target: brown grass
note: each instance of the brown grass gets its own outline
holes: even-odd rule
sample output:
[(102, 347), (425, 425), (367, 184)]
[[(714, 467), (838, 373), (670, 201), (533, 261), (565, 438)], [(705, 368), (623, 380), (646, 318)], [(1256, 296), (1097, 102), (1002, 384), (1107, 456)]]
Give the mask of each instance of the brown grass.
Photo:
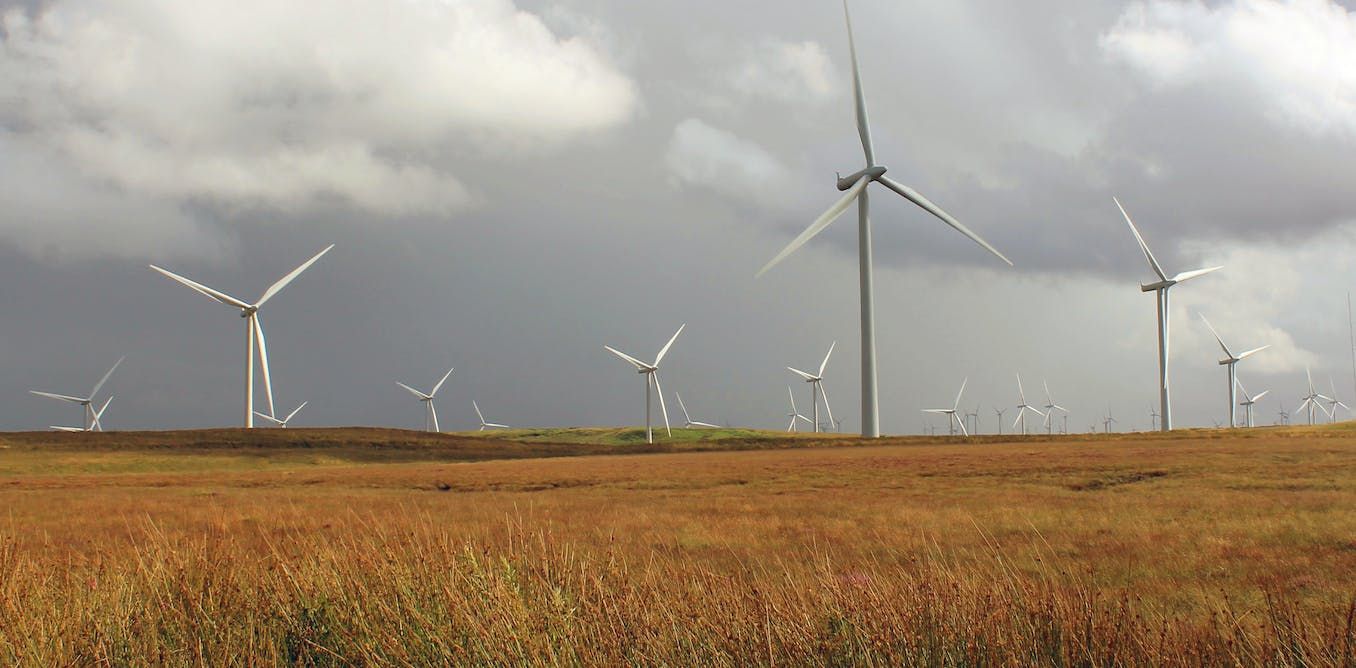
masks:
[[(1356, 432), (1294, 429), (1062, 439), (945, 443), (938, 439), (891, 439), (882, 444), (800, 438), (795, 449), (771, 450), (781, 439), (751, 434), (699, 444), (655, 446), (529, 443), (375, 430), (220, 431), (170, 434), (4, 435), (0, 445), (0, 662), (7, 664), (329, 664), (1008, 665), (1356, 665)], [(612, 455), (691, 447), (712, 451)]]

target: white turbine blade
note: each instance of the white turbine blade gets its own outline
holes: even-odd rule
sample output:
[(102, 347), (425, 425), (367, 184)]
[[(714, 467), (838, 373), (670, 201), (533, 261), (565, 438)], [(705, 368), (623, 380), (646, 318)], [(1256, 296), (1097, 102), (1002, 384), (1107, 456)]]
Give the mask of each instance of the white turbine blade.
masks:
[(918, 192), (886, 176), (882, 175), (876, 179), (884, 185), (928, 212), (1011, 266), (1012, 262), (1000, 252), (949, 214)]
[(1016, 374), (1017, 382), (1019, 389), (1019, 397), (1022, 404), (1025, 404), (1024, 392), (1020, 378), (1020, 373)]
[(808, 424), (813, 424), (813, 421), (809, 418), (803, 415), (797, 414), (797, 418), (804, 422)]
[(1246, 351), (1238, 356), (1238, 360), (1246, 359), (1252, 355), (1265, 350), (1272, 346), (1269, 344), (1250, 350)]
[(855, 43), (847, 0), (844, 0), (844, 9), (849, 41), (853, 85), (854, 103), (856, 122), (867, 165), (871, 167), (875, 165), (873, 148), (871, 139), (867, 109), (862, 87), (858, 60), (855, 48)]
[(796, 407), (794, 398), (794, 394), (792, 391), (790, 386), (788, 386), (788, 393), (790, 400), (792, 411), (794, 413), (798, 413)]
[(830, 423), (834, 424), (832, 412), (827, 395), (827, 393), (821, 380), (818, 384), (819, 386), (820, 394), (824, 402), (825, 407)]
[(1269, 389), (1251, 398), (1251, 402), (1255, 403), (1264, 397), (1269, 393)]
[(96, 419), (101, 418), (104, 413), (107, 409), (113, 399), (111, 394), (99, 410), (95, 414)]
[(665, 402), (657, 373), (657, 370), (650, 373), (653, 380), (661, 405), (661, 411), (663, 415), (665, 423), (666, 431), (671, 438), (672, 434)]
[(1052, 396), (1048, 387), (1048, 381), (1043, 378), (1042, 384), (1043, 382), (1043, 387), (1047, 395), (1047, 404), (1053, 404)]
[(1310, 393), (1313, 395), (1314, 389), (1310, 367), (1306, 367), (1306, 375), (1309, 385)]
[(286, 417), (283, 421), (285, 423), (290, 422), (292, 419), (294, 417), (306, 406), (308, 402), (304, 401), (296, 408), (289, 414)]
[(256, 311), (251, 317), (251, 321), (253, 329), (253, 334), (256, 340), (265, 390), (265, 395), (270, 415), (276, 415), (273, 394), (271, 384), (271, 377), (267, 349), (260, 317)]
[(61, 426), (57, 426), (53, 425), (50, 429), (63, 432), (82, 433), (86, 431), (85, 429), (81, 428)]
[(434, 397), (443, 385), (450, 375), (452, 375), (454, 368), (450, 368), (449, 370), (432, 389), (428, 396), (431, 398)]
[(836, 341), (833, 341), (828, 351), (819, 368), (818, 377), (822, 377), (826, 368), (827, 363), (833, 351), (836, 346)]
[(430, 416), (432, 420), (433, 431), (437, 433), (441, 433), (440, 427), (438, 423), (436, 408), (434, 405), (433, 401), (429, 400), (427, 404)]
[(604, 348), (615, 355), (635, 366), (639, 370), (644, 370), (650, 367), (646, 364), (637, 359), (608, 346), (605, 345)]
[(101, 408), (96, 411), (91, 408), (92, 424), (92, 429), (96, 429), (99, 431), (104, 431), (100, 420), (113, 398), (111, 394)]
[(1035, 408), (1030, 406), (1025, 406), (1024, 408), (1031, 411), (1044, 418), (1046, 414)]
[(832, 206), (762, 268), (757, 272), (756, 277), (761, 276), (799, 248), (837, 219), (858, 196), (870, 181), (868, 177), (862, 177)]
[(958, 425), (964, 436), (968, 437), (968, 431), (965, 425), (965, 420), (957, 418)]
[(221, 303), (242, 308), (248, 308), (251, 306), (236, 298), (198, 283), (169, 271), (154, 265), (148, 265), (154, 270), (200, 293)]
[(953, 412), (952, 409), (921, 409), (921, 412), (927, 413), (938, 414), (947, 414)]
[(968, 376), (963, 381), (962, 385), (958, 393), (955, 401), (953, 405), (953, 412), (958, 409), (960, 400), (961, 400), (963, 393), (968, 382)]
[(1147, 244), (1128, 214), (1117, 198), (1113, 197), (1113, 199), (1129, 225), (1141, 249), (1152, 269), (1158, 276), (1161, 280), (1166, 281), (1168, 278), (1162, 268), (1154, 257)]
[(113, 373), (125, 359), (123, 355), (93, 387), (88, 396), (92, 399), (111, 376)]
[(1015, 430), (1020, 423), (1023, 415), (1023, 411), (1019, 410), (1011, 428)]
[(1223, 266), (1212, 267), (1179, 273), (1171, 280), (1175, 283), (1180, 283), (1220, 270)]
[(482, 426), (487, 426), (486, 421), (483, 415), (478, 406), (477, 402), (473, 400), (473, 406), (480, 422)]
[(685, 419), (685, 424), (692, 424), (692, 421), (683, 401), (680, 394), (674, 393), (680, 405), (680, 409), (681, 409)]
[(788, 366), (787, 369), (800, 376), (807, 381), (813, 381), (818, 377), (803, 371)]
[(508, 425), (495, 423), (486, 423), (485, 426), (493, 428), (509, 429), (512, 428)]
[(396, 384), (409, 392), (413, 395), (422, 400), (431, 399), (431, 396), (417, 390), (409, 386), (397, 381)]
[(1066, 413), (1070, 412), (1069, 411), (1063, 407), (1055, 404), (1051, 404), (1050, 408), (1059, 410), (1060, 411)]
[(331, 244), (312, 258), (298, 267), (288, 274), (276, 282), (263, 293), (256, 304), (256, 306), (261, 306), (283, 289), (287, 285), (298, 276), (332, 249), (335, 245)]
[[(1199, 316), (1209, 329), (1216, 339), (1219, 345), (1225, 354), (1230, 359), (1235, 359), (1233, 355), (1217, 332), (1203, 314), (1198, 314)], [(1236, 359), (1243, 359), (1240, 357)]]
[(671, 338), (658, 353), (655, 359), (653, 366), (657, 368), (663, 358), (681, 333), (685, 327), (685, 323), (682, 324)]
[(39, 391), (29, 390), (30, 394), (79, 404), (83, 404), (87, 401), (84, 399), (71, 396)]
[(266, 420), (275, 424), (279, 424), (280, 425), (284, 423), (284, 420), (280, 420), (272, 415), (269, 415), (259, 411), (253, 411), (254, 415), (258, 417)]
[(695, 421), (691, 423), (695, 426), (720, 429), (721, 426), (709, 423)]

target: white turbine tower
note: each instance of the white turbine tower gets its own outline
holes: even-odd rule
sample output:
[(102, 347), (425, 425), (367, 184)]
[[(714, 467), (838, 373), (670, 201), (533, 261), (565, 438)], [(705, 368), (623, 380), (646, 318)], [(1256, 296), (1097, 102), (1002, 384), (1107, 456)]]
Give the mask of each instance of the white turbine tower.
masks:
[(812, 386), (812, 414), (815, 434), (820, 432), (819, 407), (819, 400), (821, 396), (829, 419), (833, 423), (833, 418), (827, 395), (823, 389), (822, 384), (823, 375), (828, 361), (836, 345), (836, 340), (831, 345), (822, 361), (817, 374), (811, 374), (789, 366), (786, 368), (801, 377)]
[(282, 428), (286, 428), (292, 419), (306, 406), (308, 402), (303, 402), (290, 413), (282, 419), (256, 411), (255, 415), (267, 421), (272, 423), (277, 427)]
[(1043, 426), (1047, 427), (1047, 436), (1052, 434), (1054, 411), (1057, 410), (1063, 413), (1066, 417), (1066, 425), (1069, 411), (1058, 404), (1054, 403), (1047, 383), (1043, 378), (1043, 384), (1047, 398), (1047, 402), (1044, 407), (1046, 410)]
[(667, 411), (657, 373), (659, 365), (663, 358), (685, 327), (684, 322), (667, 343), (661, 348), (652, 364), (647, 364), (631, 356), (605, 345), (605, 349), (634, 366), (639, 374), (646, 376), (646, 433), (647, 443), (653, 443), (653, 436), (651, 424), (651, 385), (658, 395), (668, 436), (672, 436), (668, 418)]
[(1031, 412), (1044, 418), (1045, 414), (1038, 409), (1027, 404), (1024, 396), (1024, 392), (1020, 378), (1020, 374), (1017, 374), (1017, 382), (1019, 390), (1019, 404), (1015, 407), (1018, 412), (1017, 417), (1013, 424), (1015, 430), (1020, 424), (1020, 432), (1023, 436), (1027, 434), (1027, 428), (1025, 420), (1026, 412)]
[(1139, 231), (1118, 199), (1113, 199), (1122, 213), (1147, 261), (1159, 280), (1149, 284), (1141, 284), (1142, 292), (1156, 292), (1157, 302), (1160, 381), (1161, 431), (1168, 431), (1172, 429), (1170, 401), (1169, 378), (1169, 320), (1170, 316), (1169, 291), (1173, 286), (1191, 279), (1219, 270), (1223, 266), (1219, 266), (1179, 273), (1169, 278), (1151, 252)]
[(438, 392), (448, 378), (455, 370), (451, 368), (433, 388), (430, 392), (424, 393), (409, 386), (397, 381), (396, 384), (410, 393), (425, 404), (425, 431), (440, 432), (434, 400)]
[(858, 205), (860, 318), (862, 367), (861, 371), (862, 435), (869, 438), (880, 436), (875, 338), (874, 333), (872, 244), (867, 187), (874, 182), (879, 183), (918, 206), (980, 245), (1010, 265), (1010, 261), (986, 242), (918, 192), (886, 176), (887, 168), (877, 163), (874, 155), (866, 106), (847, 4), (844, 0), (844, 6), (852, 68), (856, 123), (865, 158), (865, 167), (846, 177), (838, 176), (837, 188), (846, 193), (758, 272), (759, 277), (795, 251), (841, 216), (855, 199)]
[(714, 424), (692, 420), (679, 393), (674, 393), (677, 399), (684, 416), (685, 421), (684, 428), (698, 427), (713, 428), (719, 428), (719, 426)]
[(1243, 399), (1240, 403), (1245, 409), (1245, 416), (1246, 426), (1250, 428), (1255, 427), (1254, 416), (1254, 405), (1269, 393), (1269, 390), (1256, 395), (1249, 395), (1242, 385), (1240, 380), (1235, 380), (1238, 385), (1238, 389), (1243, 392)]
[(1337, 394), (1335, 390), (1335, 382), (1330, 374), (1330, 390), (1333, 394), (1327, 399), (1329, 411), (1328, 410), (1330, 422), (1336, 422), (1336, 412), (1339, 407), (1351, 413), (1351, 408), (1344, 403), (1337, 399)]
[(1234, 355), (1222, 340), (1218, 333), (1208, 321), (1203, 314), (1198, 314), (1214, 336), (1225, 355), (1224, 359), (1219, 360), (1218, 365), (1227, 366), (1229, 386), (1228, 394), (1229, 416), (1229, 423), (1231, 428), (1238, 425), (1236, 411), (1238, 403), (1236, 391), (1238, 386), (1237, 379), (1236, 365), (1243, 360), (1270, 347), (1270, 345), (1266, 345)]
[(923, 413), (944, 414), (948, 416), (950, 434), (954, 435), (958, 424), (963, 435), (968, 437), (969, 433), (964, 424), (957, 414), (959, 409), (959, 404), (965, 388), (968, 383), (968, 377), (963, 382), (952, 408), (948, 409), (923, 409)]
[(788, 385), (788, 394), (790, 399), (791, 411), (786, 415), (790, 420), (787, 432), (797, 432), (797, 421), (811, 422), (809, 419), (799, 413), (794, 402), (794, 394)]
[(31, 394), (76, 404), (82, 406), (84, 419), (84, 429), (65, 428), (61, 430), (86, 431), (103, 430), (100, 421), (102, 410), (96, 412), (92, 406), (93, 401), (98, 392), (126, 357), (124, 356), (119, 359), (93, 387), (86, 397), (78, 397), (41, 391), (29, 390)]
[(1308, 381), (1309, 393), (1302, 398), (1302, 402), (1297, 410), (1300, 411), (1307, 411), (1309, 426), (1315, 424), (1314, 417), (1315, 406), (1327, 416), (1329, 410), (1319, 401), (1331, 401), (1330, 397), (1317, 393), (1314, 387), (1310, 370), (1306, 366), (1306, 374)]
[[(98, 410), (93, 412), (93, 423), (99, 426), (99, 431), (103, 430), (100, 421), (104, 413), (113, 399), (111, 394)], [(93, 428), (85, 428), (61, 426), (52, 425), (50, 428), (57, 431), (70, 432), (84, 432), (93, 431)]]
[(258, 347), (258, 355), (264, 383), (269, 415), (275, 415), (266, 344), (258, 310), (298, 276), (333, 248), (333, 243), (269, 287), (255, 303), (251, 304), (178, 275), (154, 265), (150, 268), (217, 302), (239, 309), (241, 317), (247, 320), (247, 345), (246, 350), (244, 428), (254, 428), (253, 378), (256, 342)]
[(477, 414), (480, 424), (478, 431), (483, 431), (487, 429), (509, 429), (510, 427), (505, 424), (487, 422), (477, 404), (473, 399), (473, 406)]

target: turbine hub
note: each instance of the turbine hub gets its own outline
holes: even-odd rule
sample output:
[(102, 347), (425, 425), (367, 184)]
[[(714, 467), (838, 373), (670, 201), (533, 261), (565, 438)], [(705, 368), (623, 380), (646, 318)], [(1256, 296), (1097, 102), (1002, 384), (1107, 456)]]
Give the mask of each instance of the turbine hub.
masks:
[(874, 180), (878, 178), (888, 171), (887, 167), (880, 165), (876, 165), (865, 168), (845, 177), (838, 175), (837, 182), (837, 188), (841, 191), (845, 191), (852, 187), (861, 177), (866, 177)]

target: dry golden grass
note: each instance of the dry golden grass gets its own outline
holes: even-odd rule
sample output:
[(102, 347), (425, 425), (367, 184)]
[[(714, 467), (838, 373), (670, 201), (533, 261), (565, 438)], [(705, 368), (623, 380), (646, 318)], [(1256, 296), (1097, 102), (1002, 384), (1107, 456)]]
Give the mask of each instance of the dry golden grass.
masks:
[(980, 440), (892, 439), (879, 443), (738, 433), (696, 443), (627, 445), (629, 436), (609, 432), (549, 442), (509, 442), (481, 436), (433, 436), (383, 430), (320, 430), (80, 435), (14, 434), (0, 437), (0, 662), (7, 664), (311, 664), (1026, 665), (1356, 665), (1356, 431), (1290, 429), (1057, 439)]

